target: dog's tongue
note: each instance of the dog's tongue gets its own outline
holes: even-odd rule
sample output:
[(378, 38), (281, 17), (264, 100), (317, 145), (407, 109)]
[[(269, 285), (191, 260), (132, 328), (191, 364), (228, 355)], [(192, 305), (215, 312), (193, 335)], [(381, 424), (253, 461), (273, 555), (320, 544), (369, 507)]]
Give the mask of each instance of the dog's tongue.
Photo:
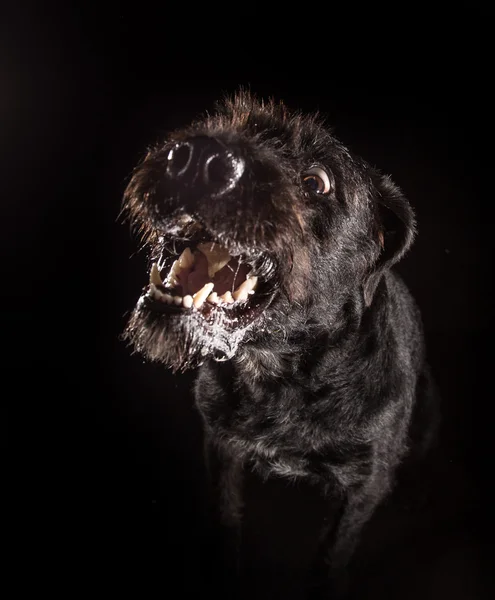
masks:
[(236, 289), (240, 284), (246, 280), (249, 270), (248, 265), (241, 263), (235, 258), (231, 257), (225, 249), (217, 244), (208, 243), (204, 244), (199, 244), (198, 247), (194, 252), (194, 264), (189, 268), (181, 270), (178, 276), (178, 282), (182, 289), (184, 295), (188, 294), (193, 295), (205, 285), (210, 282), (214, 282), (214, 290), (219, 296), (230, 290), (231, 292)]

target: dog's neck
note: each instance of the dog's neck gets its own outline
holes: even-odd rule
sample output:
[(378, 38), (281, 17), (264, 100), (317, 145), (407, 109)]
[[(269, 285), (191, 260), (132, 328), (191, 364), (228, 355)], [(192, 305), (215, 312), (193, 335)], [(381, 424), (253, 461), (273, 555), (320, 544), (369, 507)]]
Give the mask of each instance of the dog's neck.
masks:
[(233, 360), (234, 368), (258, 381), (292, 379), (312, 375), (309, 369), (312, 361), (307, 359), (320, 351), (326, 354), (325, 364), (330, 368), (334, 364), (342, 367), (342, 363), (353, 356), (353, 349), (366, 343), (376, 324), (386, 319), (387, 306), (384, 295), (385, 289), (369, 307), (365, 307), (362, 293), (358, 291), (349, 294), (339, 305), (310, 307), (303, 311), (299, 310), (293, 314), (280, 312), (280, 320), (275, 316), (267, 323), (264, 331), (257, 335), (255, 339), (242, 345)]

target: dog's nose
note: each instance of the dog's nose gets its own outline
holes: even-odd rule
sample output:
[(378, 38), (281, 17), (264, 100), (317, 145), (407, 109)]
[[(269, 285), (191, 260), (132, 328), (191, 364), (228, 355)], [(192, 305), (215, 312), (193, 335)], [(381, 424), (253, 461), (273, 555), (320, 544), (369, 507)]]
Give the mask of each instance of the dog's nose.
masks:
[(217, 195), (222, 195), (234, 188), (244, 172), (244, 160), (232, 150), (214, 138), (205, 136), (197, 136), (186, 140), (175, 145), (168, 154), (167, 173), (168, 177), (175, 180), (177, 184), (189, 187), (199, 187), (202, 191)]

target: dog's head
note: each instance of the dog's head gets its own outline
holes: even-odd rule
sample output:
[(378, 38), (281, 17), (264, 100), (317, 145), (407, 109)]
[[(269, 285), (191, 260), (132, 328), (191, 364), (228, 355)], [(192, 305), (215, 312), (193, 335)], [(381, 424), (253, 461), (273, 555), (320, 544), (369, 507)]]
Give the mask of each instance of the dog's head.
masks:
[(323, 313), (330, 318), (351, 294), (359, 293), (365, 307), (370, 305), (382, 274), (404, 254), (411, 242), (414, 230), (413, 214), (406, 200), (391, 181), (351, 154), (316, 117), (288, 112), (284, 104), (262, 103), (244, 91), (220, 104), (215, 114), (171, 134), (167, 141), (150, 150), (135, 170), (125, 193), (125, 209), (141, 232), (150, 251), (150, 278), (128, 324), (126, 335), (149, 359), (162, 361), (175, 370), (198, 365), (208, 356), (220, 361), (234, 356), (241, 342), (268, 335), (269, 324), (276, 315)]

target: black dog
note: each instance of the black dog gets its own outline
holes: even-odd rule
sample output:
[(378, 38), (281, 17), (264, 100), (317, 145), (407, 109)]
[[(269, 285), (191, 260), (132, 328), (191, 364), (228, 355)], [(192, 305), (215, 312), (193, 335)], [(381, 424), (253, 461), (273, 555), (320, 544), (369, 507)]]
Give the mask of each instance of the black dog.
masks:
[(347, 150), (315, 117), (289, 113), (283, 104), (263, 103), (244, 92), (221, 103), (216, 114), (172, 134), (166, 142), (151, 150), (134, 172), (125, 194), (126, 207), (144, 235), (150, 250), (150, 281), (136, 307), (125, 334), (138, 351), (178, 371), (201, 365), (195, 389), (197, 405), (204, 420), (213, 484), (224, 523), (237, 528), (242, 516), (242, 468), (251, 468), (265, 477), (279, 476), (307, 481), (319, 485), (339, 519), (326, 535), (327, 559), (333, 579), (347, 565), (363, 526), (391, 488), (397, 466), (420, 440), (412, 437), (415, 417), (431, 399), (419, 313), (404, 283), (389, 270), (409, 249), (415, 233), (414, 212), (398, 188), (386, 177)]

